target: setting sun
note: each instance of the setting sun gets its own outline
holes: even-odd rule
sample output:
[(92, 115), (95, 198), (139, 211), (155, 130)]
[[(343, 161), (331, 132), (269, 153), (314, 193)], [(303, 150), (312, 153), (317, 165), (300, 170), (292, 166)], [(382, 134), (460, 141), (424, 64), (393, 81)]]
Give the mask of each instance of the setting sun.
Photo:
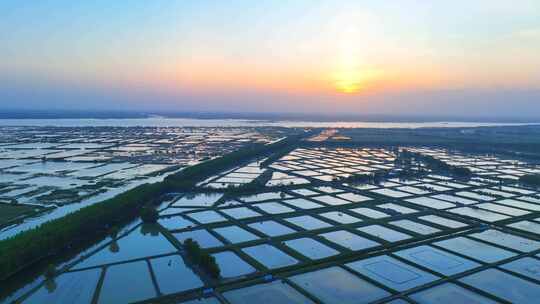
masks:
[(375, 81), (380, 77), (380, 71), (370, 68), (363, 68), (353, 66), (346, 68), (339, 69), (333, 74), (332, 79), (333, 85), (337, 91), (342, 93), (351, 94), (357, 93), (363, 91), (369, 87), (373, 86)]
[(350, 93), (348, 94), (359, 92), (362, 88), (362, 82), (361, 75), (360, 71), (352, 69), (343, 70), (336, 73), (334, 77), (334, 85), (336, 89), (340, 92), (345, 93)]
[(212, 0), (155, 1), (38, 1), (0, 0), (0, 303), (108, 304), (151, 303), (203, 304), (290, 303), (530, 303), (540, 295), (540, 75), (540, 0), (375, 1), (371, 0), (220, 1)]
[(341, 93), (350, 94), (361, 92), (373, 84), (374, 78), (378, 77), (378, 72), (372, 66), (370, 62), (373, 57), (370, 56), (370, 48), (365, 47), (370, 44), (371, 38), (365, 31), (374, 21), (365, 14), (346, 14), (339, 17), (332, 31), (336, 33), (337, 47), (335, 50), (334, 65), (331, 75), (331, 82), (334, 89)]

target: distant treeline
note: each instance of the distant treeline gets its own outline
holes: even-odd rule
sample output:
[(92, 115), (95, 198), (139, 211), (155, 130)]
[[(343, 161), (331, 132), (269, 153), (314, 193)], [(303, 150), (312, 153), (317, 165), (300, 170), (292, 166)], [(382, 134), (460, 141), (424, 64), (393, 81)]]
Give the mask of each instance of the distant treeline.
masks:
[(218, 173), (234, 167), (241, 163), (258, 156), (262, 156), (271, 155), (276, 152), (294, 148), (303, 137), (308, 135), (308, 133), (305, 135), (295, 135), (275, 143), (266, 145), (260, 144), (254, 144), (230, 153), (218, 158), (189, 167), (178, 173), (167, 177), (164, 182), (171, 188), (182, 191), (187, 191), (195, 189), (197, 183)]
[(377, 184), (388, 178), (390, 174), (390, 170), (379, 170), (371, 173), (353, 174), (347, 177), (339, 177), (335, 178), (331, 182), (337, 185), (344, 183), (350, 183), (354, 184), (361, 183), (366, 183)]
[(417, 162), (422, 163), (429, 169), (436, 172), (443, 172), (448, 173), (454, 176), (462, 178), (466, 178), (471, 177), (472, 173), (469, 168), (451, 165), (445, 162), (430, 155), (426, 155), (421, 153), (408, 151), (410, 150), (402, 149), (404, 150), (398, 151), (395, 161), (396, 164), (403, 166), (405, 170), (409, 170), (413, 165), (413, 161)]
[(477, 153), (508, 156), (529, 161), (540, 161), (540, 125), (530, 125), (528, 126), (509, 126), (487, 127), (455, 128), (418, 128), (414, 129), (404, 128), (398, 128), (386, 129), (382, 128), (346, 129), (340, 129), (340, 134), (352, 138), (348, 142), (331, 140), (320, 143), (305, 142), (304, 146), (325, 146), (331, 148), (383, 147), (410, 146), (426, 146), (453, 150), (470, 153)]
[(256, 193), (260, 192), (266, 189), (265, 185), (271, 178), (273, 174), (273, 170), (267, 170), (261, 174), (256, 178), (250, 182), (245, 184), (238, 185), (238, 186), (234, 185), (230, 185), (226, 188), (221, 190), (226, 194), (232, 196), (244, 195)]
[(296, 145), (286, 145), (282, 147), (284, 148), (279, 149), (266, 158), (267, 159), (262, 162), (261, 161), (260, 168), (265, 168), (267, 167), (276, 161), (285, 156), (291, 152), (295, 149), (296, 149)]
[(284, 148), (289, 145), (295, 145), (303, 137), (299, 135), (268, 145), (254, 144), (223, 156), (187, 168), (175, 174), (169, 176), (162, 182), (151, 184), (145, 184), (106, 200), (81, 209), (58, 219), (47, 222), (37, 227), (18, 234), (13, 237), (0, 241), (0, 281), (8, 278), (18, 272), (42, 260), (60, 253), (66, 248), (70, 248), (79, 244), (107, 233), (111, 227), (120, 225), (130, 219), (137, 217), (142, 207), (158, 203), (163, 195), (171, 192), (186, 191), (194, 188), (198, 182), (237, 165), (249, 159), (265, 154), (269, 154)]

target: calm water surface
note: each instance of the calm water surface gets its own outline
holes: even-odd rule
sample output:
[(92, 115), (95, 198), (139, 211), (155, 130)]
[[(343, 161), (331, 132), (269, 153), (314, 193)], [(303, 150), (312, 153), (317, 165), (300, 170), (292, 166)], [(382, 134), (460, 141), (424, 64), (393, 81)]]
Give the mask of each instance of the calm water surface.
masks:
[(305, 121), (281, 121), (259, 120), (237, 119), (201, 119), (179, 118), (130, 118), (118, 119), (113, 119), (0, 119), (0, 126), (35, 126), (78, 127), (184, 127), (307, 127), (330, 128), (410, 128), (433, 127), (471, 127), (494, 126), (511, 126), (526, 125), (530, 123), (507, 123), (485, 122), (374, 122), (353, 122), (333, 121), (327, 122)]

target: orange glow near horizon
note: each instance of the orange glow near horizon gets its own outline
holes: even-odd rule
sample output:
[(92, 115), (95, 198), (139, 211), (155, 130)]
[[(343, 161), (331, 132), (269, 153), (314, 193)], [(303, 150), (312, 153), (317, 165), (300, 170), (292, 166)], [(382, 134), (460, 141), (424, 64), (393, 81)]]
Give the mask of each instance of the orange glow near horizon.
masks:
[[(0, 53), (0, 93), (22, 92), (18, 100), (55, 100), (62, 89), (103, 94), (134, 96), (155, 96), (179, 105), (194, 100), (219, 100), (225, 108), (236, 99), (243, 100), (254, 109), (263, 108), (256, 96), (283, 102), (284, 107), (312, 110), (318, 102), (328, 104), (330, 109), (341, 110), (374, 108), (379, 100), (391, 100), (396, 103), (402, 102), (396, 96), (417, 94), (427, 103), (431, 99), (455, 96), (466, 91), (475, 92), (474, 98), (489, 100), (493, 98), (485, 92), (519, 92), (519, 98), (535, 100), (540, 87), (540, 0), (523, 0), (518, 4), (506, 1), (492, 1), (487, 5), (481, 1), (463, 1), (434, 4), (428, 1), (317, 1), (299, 0), (293, 1), (174, 1), (157, 4), (151, 1), (138, 1), (137, 5), (120, 3), (113, 7), (92, 1), (76, 2), (66, 14), (62, 5), (15, 5), (15, 1), (6, 1), (4, 24), (0, 29), (3, 44)], [(78, 98), (69, 98), (64, 104), (78, 104)], [(394, 110), (391, 105), (380, 112)], [(103, 16), (104, 9), (112, 15)], [(39, 94), (54, 96), (38, 98)]]
[(375, 86), (375, 82), (380, 81), (385, 82), (381, 77), (381, 72), (374, 69), (363, 69), (351, 67), (342, 69), (334, 73), (332, 78), (335, 89), (339, 92), (348, 94), (352, 94), (362, 92)]

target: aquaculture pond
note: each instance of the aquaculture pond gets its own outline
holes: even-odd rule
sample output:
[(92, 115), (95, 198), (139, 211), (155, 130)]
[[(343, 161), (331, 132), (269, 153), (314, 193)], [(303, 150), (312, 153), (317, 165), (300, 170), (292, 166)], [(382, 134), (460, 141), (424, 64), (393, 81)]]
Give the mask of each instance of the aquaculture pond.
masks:
[[(427, 172), (422, 176), (407, 178), (390, 178), (378, 182), (342, 183), (334, 180), (354, 173), (363, 174), (383, 169), (396, 170), (395, 151), (381, 148), (298, 148), (263, 168), (258, 167), (259, 160), (252, 160), (215, 175), (199, 185), (209, 193), (174, 193), (158, 207), (159, 218), (153, 226), (136, 221), (94, 244), (56, 264), (57, 273), (47, 280), (41, 273), (2, 296), (1, 304), (18, 300), (23, 303), (176, 303), (202, 304), (271, 303), (392, 303), (529, 303), (540, 296), (540, 194), (537, 189), (525, 187), (511, 178), (538, 168), (511, 160), (491, 156), (462, 154), (441, 149), (411, 147), (407, 149), (469, 168), (475, 173), (467, 180)], [(215, 193), (214, 185), (241, 183), (262, 173), (272, 172), (272, 180), (289, 180), (291, 176), (305, 179), (308, 183), (266, 189), (256, 193), (241, 195)], [(189, 239), (196, 241), (207, 258), (215, 261), (220, 271), (219, 276), (213, 276), (198, 259), (187, 252), (185, 243)], [(153, 149), (149, 143), (128, 150)]]

